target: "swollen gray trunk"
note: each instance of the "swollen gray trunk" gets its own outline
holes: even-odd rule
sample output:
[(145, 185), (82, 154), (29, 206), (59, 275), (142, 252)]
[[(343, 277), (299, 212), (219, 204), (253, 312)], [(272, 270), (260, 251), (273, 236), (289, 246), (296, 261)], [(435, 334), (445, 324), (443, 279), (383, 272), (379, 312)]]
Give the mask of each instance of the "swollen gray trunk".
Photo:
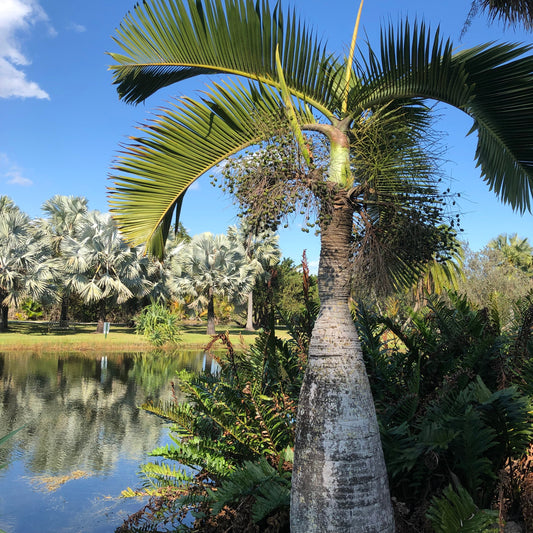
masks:
[(309, 360), (300, 397), (298, 409), (291, 501), (291, 533), (346, 533), (350, 532), (389, 533), (394, 532), (394, 521), (378, 425), (372, 396), (355, 327), (348, 305), (350, 293), (350, 263), (353, 210), (339, 195), (330, 221), (321, 233), (321, 252), (318, 279), (321, 308), (313, 331), (309, 352)]

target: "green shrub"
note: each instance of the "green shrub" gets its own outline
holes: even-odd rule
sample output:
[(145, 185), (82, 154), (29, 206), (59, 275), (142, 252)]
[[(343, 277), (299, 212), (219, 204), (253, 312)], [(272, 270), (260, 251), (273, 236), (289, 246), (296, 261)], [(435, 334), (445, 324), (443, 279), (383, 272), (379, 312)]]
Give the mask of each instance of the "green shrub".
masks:
[(434, 498), (427, 515), (433, 526), (435, 533), (496, 533), (499, 531), (498, 522), (498, 511), (485, 510), (481, 510), (477, 508), (468, 492), (459, 485), (455, 491), (451, 485), (444, 489), (443, 494), (440, 498)]
[[(217, 335), (211, 342), (221, 341), (227, 349), (216, 356), (220, 371), (200, 375), (185, 371), (178, 372), (178, 386), (186, 401), (143, 405), (144, 409), (171, 422), (171, 444), (150, 452), (158, 460), (141, 466), (144, 481), (142, 494), (152, 496), (144, 513), (133, 515), (124, 525), (128, 528), (157, 527), (163, 523), (173, 531), (189, 531), (182, 521), (196, 519), (195, 527), (229, 527), (237, 517), (246, 526), (261, 531), (267, 520), (274, 520), (281, 525), (279, 531), (287, 530), (296, 408), (305, 362), (301, 352), (301, 341), (299, 337), (287, 340), (278, 339), (272, 329), (261, 332), (256, 341), (245, 353), (236, 353), (226, 333)], [(128, 489), (123, 496), (136, 496), (138, 492)]]
[(27, 320), (35, 320), (41, 318), (43, 314), (43, 309), (40, 303), (34, 301), (30, 299), (24, 301), (21, 305), (21, 309), (23, 312)]
[(168, 343), (175, 343), (179, 342), (181, 335), (181, 331), (177, 317), (162, 304), (152, 301), (150, 305), (146, 306), (139, 314), (136, 318), (136, 330), (137, 334), (144, 335), (152, 345), (158, 347)]

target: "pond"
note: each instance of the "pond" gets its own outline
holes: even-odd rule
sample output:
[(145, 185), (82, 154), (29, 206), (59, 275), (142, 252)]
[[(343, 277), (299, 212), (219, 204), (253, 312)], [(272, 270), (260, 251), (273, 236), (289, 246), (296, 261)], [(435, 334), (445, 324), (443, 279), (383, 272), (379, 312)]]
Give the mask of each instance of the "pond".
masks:
[(213, 360), (202, 352), (182, 352), (171, 354), (123, 354), (100, 356), (76, 353), (66, 354), (29, 354), (0, 352), (0, 437), (12, 430), (24, 426), (15, 436), (0, 446), (0, 464), (7, 463), (7, 467), (0, 470), (0, 529), (8, 533), (109, 533), (114, 531), (128, 515), (142, 507), (142, 501), (118, 498), (122, 489), (139, 486), (138, 469), (150, 450), (168, 441), (168, 428), (162, 420), (139, 409), (139, 405), (148, 400), (170, 400), (172, 383), (177, 370), (185, 368), (195, 372), (211, 366)]

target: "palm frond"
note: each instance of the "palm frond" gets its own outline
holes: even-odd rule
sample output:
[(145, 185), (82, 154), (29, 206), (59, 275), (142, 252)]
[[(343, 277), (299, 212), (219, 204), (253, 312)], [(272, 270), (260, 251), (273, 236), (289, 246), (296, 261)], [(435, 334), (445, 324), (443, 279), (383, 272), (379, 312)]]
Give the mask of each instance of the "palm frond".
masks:
[(479, 11), (486, 12), (490, 22), (497, 20), (503, 21), (504, 25), (514, 26), (523, 25), (526, 30), (533, 31), (533, 3), (529, 0), (473, 0), (470, 11), (465, 22), (462, 32), (464, 34)]
[(533, 57), (524, 55), (533, 48), (527, 45), (505, 44), (485, 44), (452, 55), (452, 43), (441, 41), (438, 30), (433, 39), (424, 25), (412, 27), (408, 23), (396, 31), (392, 28), (382, 34), (380, 58), (369, 48), (369, 59), (362, 61), (359, 68), (366, 87), (362, 94), (354, 93), (351, 105), (354, 114), (395, 99), (410, 98), (427, 98), (447, 103), (463, 111), (475, 120), (471, 132), (478, 132), (476, 158), (483, 178), (500, 199), (520, 211), (531, 210), (531, 197), (533, 193), (533, 147), (530, 141), (533, 135)]
[(471, 96), (471, 89), (466, 82), (467, 76), (461, 66), (453, 62), (452, 44), (449, 40), (442, 40), (438, 29), (433, 36), (424, 23), (411, 25), (407, 20), (404, 25), (396, 28), (392, 25), (381, 31), (381, 45), (379, 57), (368, 43), (368, 57), (361, 57), (358, 63), (358, 72), (363, 83), (360, 95), (355, 91), (349, 102), (354, 114), (394, 100), (424, 97), (446, 102), (457, 107), (464, 106)]
[(533, 147), (530, 141), (533, 135), (533, 56), (520, 57), (531, 50), (532, 46), (518, 46), (510, 44), (500, 44), (485, 48), (480, 47), (465, 51), (454, 56), (454, 61), (463, 64), (468, 77), (467, 82), (473, 89), (473, 96), (465, 110), (475, 121), (469, 133), (478, 132), (478, 142), (476, 153), (477, 164), (481, 169), (483, 179), (499, 198), (521, 212), (531, 209), (531, 198), (533, 194)]
[[(171, 217), (188, 187), (198, 178), (231, 155), (269, 135), (271, 124), (282, 119), (282, 105), (278, 95), (268, 89), (225, 84), (214, 85), (202, 103), (185, 98), (167, 110), (143, 130), (147, 137), (134, 139), (134, 144), (129, 145), (115, 167), (115, 185), (111, 190), (111, 210), (126, 238), (135, 244), (153, 241), (156, 230)], [(298, 108), (299, 117), (306, 122), (314, 121), (313, 116)]]
[(114, 83), (118, 85), (118, 93), (126, 102), (139, 103), (161, 88), (203, 74), (226, 73), (245, 77), (279, 87), (275, 63), (275, 51), (279, 47), (282, 66), (290, 93), (307, 101), (329, 116), (331, 105), (325, 106), (324, 102), (335, 100), (339, 85), (340, 66), (327, 54), (324, 46), (312, 31), (296, 18), (294, 12), (283, 13), (278, 4), (272, 11), (266, 1), (242, 0), (152, 0), (139, 3), (118, 28), (115, 40), (124, 53), (110, 53), (115, 63), (110, 68), (114, 73)]

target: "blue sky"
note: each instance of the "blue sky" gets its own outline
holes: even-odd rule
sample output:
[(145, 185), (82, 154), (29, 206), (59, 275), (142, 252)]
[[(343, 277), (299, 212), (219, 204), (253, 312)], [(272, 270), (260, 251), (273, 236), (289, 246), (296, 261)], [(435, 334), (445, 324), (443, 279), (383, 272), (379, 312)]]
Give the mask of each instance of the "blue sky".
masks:
[[(174, 97), (202, 89), (202, 80), (169, 88), (136, 107), (120, 102), (111, 81), (107, 51), (118, 51), (111, 38), (126, 13), (135, 6), (133, 0), (0, 0), (0, 193), (11, 197), (20, 208), (32, 217), (41, 216), (41, 204), (55, 194), (86, 196), (92, 209), (106, 210), (110, 167), (120, 148), (135, 131), (135, 126), (149, 119), (151, 112)], [(461, 194), (463, 236), (476, 251), (500, 233), (517, 233), (533, 242), (533, 219), (531, 213), (520, 217), (507, 206), (501, 205), (480, 178), (474, 163), (475, 138), (464, 138), (470, 127), (470, 120), (459, 112), (442, 108), (438, 129), (447, 132), (442, 141), (447, 148), (445, 171), (451, 182), (451, 189)], [(377, 43), (380, 25), (398, 21), (403, 17), (427, 21), (433, 28), (440, 24), (443, 35), (451, 38), (458, 50), (489, 41), (532, 42), (533, 34), (511, 29), (504, 31), (500, 22), (489, 26), (485, 17), (479, 15), (461, 41), (460, 33), (470, 7), (469, 0), (428, 1), (366, 0), (363, 11), (362, 28), (371, 42)], [(282, 0), (282, 4), (293, 6), (329, 45), (330, 51), (345, 52), (350, 38), (358, 6), (357, 0)], [(199, 180), (185, 201), (182, 221), (192, 235), (206, 230), (218, 233), (237, 221), (232, 201), (210, 185), (208, 176)], [(313, 266), (318, 260), (318, 238), (298, 231), (299, 222), (296, 218), (289, 231), (282, 231), (280, 241), (283, 253), (298, 262), (304, 248)]]

